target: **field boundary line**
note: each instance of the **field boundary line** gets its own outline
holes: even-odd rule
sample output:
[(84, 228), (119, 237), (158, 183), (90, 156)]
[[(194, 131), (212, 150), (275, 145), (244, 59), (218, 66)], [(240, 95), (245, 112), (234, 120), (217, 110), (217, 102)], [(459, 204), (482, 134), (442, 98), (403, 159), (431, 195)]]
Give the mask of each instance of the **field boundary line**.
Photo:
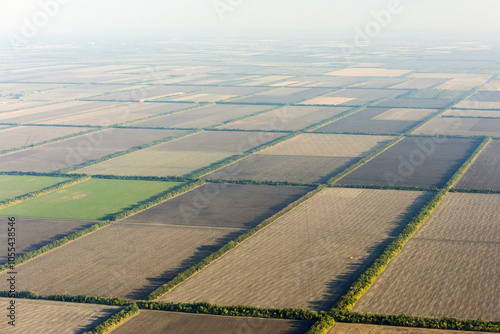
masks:
[(69, 177), (70, 179), (42, 189), (37, 191), (30, 192), (28, 193), (0, 203), (0, 210), (10, 207), (29, 200), (54, 192), (58, 190), (70, 187), (77, 184), (85, 182), (92, 178), (88, 176), (77, 177), (65, 176), (58, 176), (61, 177)]
[(370, 161), (387, 150), (395, 145), (405, 138), (403, 134), (399, 136), (397, 136), (388, 142), (361, 159), (351, 165), (337, 174), (327, 181), (327, 186), (332, 186), (336, 184), (342, 178)]
[(134, 303), (129, 305), (124, 308), (119, 312), (113, 315), (98, 325), (93, 329), (89, 331), (84, 332), (83, 334), (103, 334), (108, 332), (114, 329), (131, 318), (138, 314), (139, 310), (138, 305)]
[(325, 187), (324, 185), (320, 185), (295, 201), (291, 203), (281, 210), (270, 217), (264, 220), (252, 229), (246, 231), (234, 239), (228, 242), (216, 251), (206, 257), (196, 264), (178, 274), (172, 279), (155, 290), (148, 296), (148, 300), (156, 300), (174, 289), (185, 281), (194, 276), (208, 266), (224, 256), (239, 245), (287, 214), (300, 205), (316, 195), (318, 193), (322, 191)]

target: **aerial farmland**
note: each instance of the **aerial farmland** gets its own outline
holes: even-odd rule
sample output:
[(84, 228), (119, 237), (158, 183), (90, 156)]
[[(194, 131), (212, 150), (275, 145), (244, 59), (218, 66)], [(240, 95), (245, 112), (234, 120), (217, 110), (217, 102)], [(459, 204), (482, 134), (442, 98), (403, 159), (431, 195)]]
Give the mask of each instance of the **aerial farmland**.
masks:
[[(173, 37), (141, 42), (81, 41), (25, 45), (19, 49), (0, 46), (0, 278), (1, 333), (154, 334), (172, 333), (352, 334), (464, 334), (500, 332), (500, 50), (498, 43), (438, 41), (375, 41), (350, 49), (338, 40), (316, 38), (281, 40), (268, 36), (257, 40), (230, 39), (189, 41)], [(252, 3), (232, 4), (219, 24), (231, 24)]]

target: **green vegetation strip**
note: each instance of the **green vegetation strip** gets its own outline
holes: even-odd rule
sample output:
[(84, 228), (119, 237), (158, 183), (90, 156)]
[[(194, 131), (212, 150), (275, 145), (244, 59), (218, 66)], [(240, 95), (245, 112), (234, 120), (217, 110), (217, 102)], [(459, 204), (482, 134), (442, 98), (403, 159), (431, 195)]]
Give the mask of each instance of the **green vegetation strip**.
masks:
[(327, 184), (331, 186), (333, 185), (342, 178), (353, 171), (374, 158), (375, 157), (388, 149), (396, 144), (404, 138), (404, 136), (399, 136), (388, 142), (386, 145), (383, 145), (376, 150), (371, 153), (358, 161), (333, 177), (329, 180), (328, 180)]
[[(56, 184), (56, 185), (45, 188), (38, 191), (32, 192), (0, 203), (0, 210), (20, 203), (34, 198), (54, 192), (58, 190), (66, 188), (89, 180), (92, 178), (88, 176), (83, 176), (81, 177), (73, 178), (73, 179)], [(12, 173), (8, 175), (13, 175)]]
[(255, 227), (242, 234), (235, 239), (227, 243), (218, 250), (207, 257), (200, 262), (180, 273), (170, 281), (160, 287), (154, 291), (148, 296), (148, 300), (154, 300), (167, 293), (181, 283), (200, 271), (213, 262), (252, 236), (256, 233), (272, 223), (299, 205), (313, 196), (324, 188), (324, 185), (319, 186), (302, 197), (289, 205), (271, 217), (265, 220)]
[(122, 310), (116, 314), (112, 316), (94, 328), (93, 330), (82, 333), (84, 334), (102, 334), (108, 332), (130, 317), (138, 313), (139, 309), (136, 304), (132, 304), (127, 306)]
[(249, 306), (235, 305), (237, 306), (223, 306), (202, 302), (204, 303), (176, 303), (162, 302), (138, 301), (137, 304), (140, 309), (156, 310), (178, 312), (202, 314), (245, 317), (255, 317), (280, 319), (303, 320), (317, 320), (327, 315), (323, 312), (321, 314), (311, 310), (287, 308), (283, 309), (274, 309), (260, 308)]
[(36, 250), (28, 252), (22, 255), (16, 257), (15, 263), (11, 263), (0, 265), (0, 273), (11, 268), (11, 266), (16, 266), (49, 251), (81, 237), (87, 234), (95, 231), (109, 224), (110, 224), (109, 220), (103, 222), (97, 223), (87, 228), (73, 233), (65, 236), (48, 244), (47, 244)]
[(79, 169), (105, 161), (127, 154), (140, 150), (161, 144), (198, 132), (199, 131), (190, 131), (192, 132), (183, 133), (176, 136), (172, 136), (168, 137), (142, 145), (130, 148), (130, 149), (118, 152), (108, 155), (102, 157), (97, 159), (85, 162), (81, 164), (59, 170), (54, 173), (68, 173), (75, 170)]
[[(118, 298), (112, 298), (91, 296), (81, 295), (57, 294), (53, 295), (41, 296), (38, 293), (29, 291), (17, 291), (14, 296), (19, 299), (29, 299), (46, 300), (66, 302), (82, 303), (95, 304), (115, 306), (125, 306), (130, 304), (129, 301)], [(7, 290), (2, 290), (0, 293), (0, 297), (7, 298), (10, 296), (11, 292)]]
[(306, 334), (327, 334), (331, 328), (335, 325), (335, 319), (329, 315), (325, 316), (324, 316), (319, 320), (310, 328)]

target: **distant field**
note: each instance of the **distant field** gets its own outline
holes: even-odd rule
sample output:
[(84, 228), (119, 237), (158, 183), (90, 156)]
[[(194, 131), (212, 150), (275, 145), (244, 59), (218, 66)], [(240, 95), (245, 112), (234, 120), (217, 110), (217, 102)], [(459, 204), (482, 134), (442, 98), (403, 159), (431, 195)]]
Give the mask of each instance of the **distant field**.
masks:
[(239, 105), (233, 105), (217, 104), (211, 106), (203, 107), (154, 119), (132, 124), (131, 126), (150, 127), (159, 127), (194, 128), (204, 128), (219, 124), (226, 121), (245, 116), (273, 108), (269, 106)]
[(33, 145), (48, 140), (89, 130), (91, 128), (75, 127), (57, 127), (35, 126), (22, 126), (20, 127), (15, 127), (1, 131), (0, 132), (0, 151), (13, 149)]
[[(223, 184), (206, 184), (195, 189), (150, 208), (124, 220), (126, 222), (143, 224), (147, 223), (194, 226), (241, 228), (249, 229), (253, 227), (307, 193), (312, 188), (304, 187), (257, 185)], [(204, 203), (200, 206), (200, 201)]]
[[(0, 322), (0, 332), (5, 333), (28, 334), (38, 333), (55, 334), (80, 334), (91, 329), (114, 314), (120, 311), (120, 307), (101, 305), (50, 301), (44, 300), (16, 299), (17, 316), (15, 330), (12, 332), (12, 326), (7, 324), (7, 318)], [(0, 298), (0, 304), (2, 308), (6, 309), (9, 304), (10, 300), (6, 298)]]
[(377, 107), (400, 108), (414, 108), (435, 109), (440, 109), (445, 107), (450, 104), (450, 100), (438, 99), (407, 99), (400, 98), (396, 99), (387, 99), (380, 102), (376, 104)]
[(408, 327), (381, 326), (373, 325), (359, 324), (341, 323), (337, 323), (327, 334), (480, 334), (485, 332), (481, 332), (442, 330)]
[(365, 104), (381, 98), (395, 98), (407, 92), (408, 91), (402, 90), (378, 89), (367, 89), (347, 88), (328, 94), (322, 96), (315, 99), (311, 99), (303, 102), (300, 104), (329, 104), (350, 105), (357, 106)]
[(479, 144), (479, 140), (451, 138), (446, 139), (418, 137), (407, 137), (402, 140), (368, 162), (347, 175), (337, 182), (341, 185), (367, 185), (390, 186), (401, 186), (442, 187), (453, 175)]
[(135, 147), (165, 138), (185, 133), (185, 131), (179, 130), (153, 130), (131, 129), (114, 128), (105, 130), (75, 137), (60, 141), (38, 146), (21, 151), (0, 156), (0, 171), (20, 171), (27, 172), (31, 171), (40, 172), (52, 172), (61, 169), (70, 167), (108, 155)]
[(475, 161), (456, 186), (456, 188), (474, 189), (493, 190), (500, 190), (500, 141), (494, 139), (480, 154)]
[(349, 68), (343, 69), (327, 73), (325, 75), (346, 76), (351, 77), (349, 76), (370, 77), (398, 77), (406, 74), (412, 72), (408, 70), (399, 70), (380, 68), (370, 68), (352, 67)]
[(183, 183), (175, 182), (138, 181), (103, 179), (92, 179), (52, 193), (23, 202), (10, 207), (0, 210), (0, 215), (18, 216), (25, 217), (56, 218), (80, 220), (91, 220), (102, 219), (107, 215), (119, 212), (164, 191), (171, 189)]
[(463, 319), (483, 319), (493, 321), (500, 321), (500, 292), (498, 286), (500, 251), (500, 236), (496, 222), (500, 214), (500, 195), (449, 193), (445, 199), (419, 231), (414, 235), (404, 247), (401, 254), (391, 261), (384, 272), (379, 276), (373, 285), (354, 307), (354, 311), (382, 314), (404, 314), (435, 317), (453, 317)]
[(316, 182), (326, 182), (329, 178), (368, 153), (377, 146), (390, 140), (390, 137), (325, 134), (303, 134), (252, 155), (247, 158), (238, 161), (220, 170), (215, 171), (206, 176), (210, 179), (242, 180), (273, 181)]
[(161, 300), (177, 302), (190, 302), (205, 301), (223, 305), (250, 305), (259, 307), (280, 308), (291, 307), (325, 310), (332, 306), (352, 282), (374, 259), (388, 241), (398, 233), (402, 227), (423, 203), (424, 193), (404, 191), (360, 189), (327, 188), (246, 241), (218, 260), (165, 295)]
[(434, 134), (451, 135), (480, 136), (500, 136), (500, 119), (463, 118), (453, 118), (441, 117), (439, 118), (435, 118), (416, 129), (413, 133), (415, 134), (436, 135)]
[(437, 110), (431, 109), (423, 109), (373, 108), (366, 108), (351, 115), (332, 123), (326, 125), (316, 130), (318, 132), (350, 132), (354, 133), (359, 132), (363, 133), (386, 134), (395, 134), (403, 132), (410, 129), (425, 118), (437, 112)]
[(68, 180), (71, 178), (59, 177), (28, 176), (12, 175), (0, 175), (0, 202), (20, 196), (25, 194), (43, 189), (64, 181)]
[(366, 88), (374, 88), (378, 89), (383, 88), (387, 88), (398, 84), (404, 82), (408, 81), (408, 78), (404, 77), (374, 77), (369, 80), (350, 86), (355, 88), (359, 87)]
[(234, 98), (240, 96), (248, 95), (253, 94), (267, 90), (269, 88), (261, 87), (232, 87), (224, 86), (222, 87), (199, 87), (203, 89), (195, 92), (178, 95), (160, 97), (155, 101), (179, 101), (202, 102), (213, 102), (222, 101)]
[(473, 109), (500, 109), (500, 102), (488, 101), (467, 100), (464, 100), (455, 105), (456, 108)]
[(464, 110), (460, 109), (451, 109), (446, 111), (441, 115), (445, 116), (466, 117), (481, 117), (496, 118), (500, 118), (500, 110), (486, 110), (468, 109)]
[(428, 88), (437, 84), (441, 83), (446, 80), (440, 79), (434, 79), (428, 78), (430, 79), (422, 78), (414, 78), (410, 80), (394, 86), (391, 88), (408, 89), (423, 89)]
[(129, 90), (117, 93), (104, 95), (92, 98), (88, 100), (120, 101), (131, 102), (141, 102), (147, 100), (153, 100), (162, 98), (178, 96), (200, 90), (204, 88), (203, 86), (180, 86), (145, 86), (139, 89)]
[(292, 131), (299, 130), (311, 125), (332, 117), (348, 110), (348, 108), (336, 107), (316, 107), (288, 106), (261, 114), (221, 126), (218, 128), (225, 129), (261, 130), (279, 130)]
[(240, 334), (248, 331), (256, 333), (267, 334), (304, 334), (313, 325), (313, 321), (301, 321), (274, 319), (268, 319), (245, 317), (219, 316), (199, 314), (179, 313), (160, 311), (141, 310), (141, 312), (115, 329), (110, 332), (113, 334), (134, 334), (139, 333), (148, 327), (148, 334), (162, 334), (166, 333), (187, 334), (199, 333), (210, 334)]
[[(120, 222), (101, 229), (18, 266), (18, 270), (23, 272), (23, 280), (18, 282), (17, 289), (22, 290), (37, 291), (41, 294), (69, 293), (75, 295), (85, 295), (141, 299), (145, 299), (147, 295), (182, 271), (193, 265), (216, 250), (223, 244), (234, 238), (234, 233), (241, 233), (239, 229), (133, 224)], [(0, 279), (5, 280), (7, 273), (0, 273)]]
[[(27, 252), (36, 250), (51, 242), (52, 242), (65, 236), (91, 226), (94, 223), (87, 221), (81, 221), (61, 220), (37, 218), (32, 218), (16, 217), (15, 226), (17, 232), (16, 245), (16, 249), (17, 257)], [(7, 247), (7, 228), (0, 230), (0, 245)], [(0, 263), (4, 263), (8, 260), (6, 254), (0, 254)], [(0, 222), (6, 226), (7, 226), (7, 217), (0, 217)]]
[(78, 170), (77, 173), (146, 176), (183, 176), (234, 155), (240, 154), (246, 151), (280, 137), (284, 135), (283, 133), (264, 133), (228, 131), (207, 131), (187, 136), (183, 138), (138, 151)]
[(329, 92), (330, 90), (322, 88), (292, 88), (284, 87), (282, 88), (277, 88), (268, 90), (264, 92), (257, 93), (251, 96), (243, 98), (237, 99), (232, 100), (231, 102), (257, 103), (272, 103), (289, 104), (296, 103), (319, 96)]
[(432, 99), (430, 100), (436, 99), (453, 100), (458, 98), (466, 92), (462, 90), (447, 90), (431, 88), (426, 89), (412, 90), (400, 96), (399, 98), (406, 99)]

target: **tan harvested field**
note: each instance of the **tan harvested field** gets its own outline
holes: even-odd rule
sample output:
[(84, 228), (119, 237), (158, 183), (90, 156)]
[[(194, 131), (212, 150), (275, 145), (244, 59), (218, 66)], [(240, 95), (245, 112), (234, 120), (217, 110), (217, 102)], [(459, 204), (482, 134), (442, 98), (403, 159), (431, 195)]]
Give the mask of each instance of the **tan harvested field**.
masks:
[(204, 128), (219, 124), (223, 122), (249, 115), (267, 110), (274, 107), (268, 106), (240, 105), (217, 104), (212, 106), (202, 107), (154, 119), (132, 124), (131, 126), (148, 127), (158, 127), (195, 128)]
[(429, 78), (430, 79), (422, 78), (414, 78), (410, 80), (392, 87), (390, 88), (409, 89), (423, 89), (428, 88), (437, 84), (441, 83), (446, 80), (439, 79), (435, 79)]
[(267, 90), (269, 89), (265, 87), (234, 87), (225, 86), (221, 87), (199, 87), (201, 90), (195, 92), (169, 96), (160, 97), (155, 101), (180, 101), (203, 102), (214, 102), (226, 100), (240, 96), (243, 96), (253, 94)]
[(242, 317), (207, 315), (201, 314), (178, 313), (161, 311), (141, 310), (138, 314), (115, 329), (110, 332), (113, 334), (134, 334), (143, 332), (144, 328), (148, 328), (147, 334), (162, 334), (166, 333), (187, 334), (239, 334), (248, 332), (252, 333), (269, 334), (304, 334), (312, 325), (313, 321), (304, 321)]
[(293, 78), (293, 76), (289, 76), (269, 75), (271, 76), (266, 76), (252, 79), (250, 80), (246, 80), (240, 83), (240, 85), (245, 86), (255, 86), (268, 85), (272, 86), (272, 83), (279, 82), (288, 79)]
[(336, 323), (334, 327), (327, 334), (480, 334), (485, 332), (480, 332), (444, 330), (440, 330), (420, 328), (402, 327), (388, 326), (384, 326), (361, 324), (340, 323)]
[(0, 171), (49, 172), (70, 167), (92, 160), (98, 159), (108, 155), (162, 139), (185, 133), (185, 131), (179, 130), (153, 130), (112, 128), (38, 146), (20, 151), (0, 156)]
[(138, 102), (142, 102), (148, 100), (155, 100), (162, 99), (167, 100), (176, 96), (179, 96), (200, 90), (204, 88), (203, 86), (142, 86), (141, 88), (128, 90), (117, 93), (98, 96), (87, 100), (115, 101)]
[(352, 85), (351, 87), (372, 88), (386, 88), (391, 87), (397, 84), (408, 81), (408, 78), (404, 77), (372, 77), (372, 78), (357, 84)]
[(345, 104), (350, 101), (355, 99), (354, 98), (346, 97), (330, 97), (327, 96), (323, 97), (319, 97), (308, 100), (307, 101), (301, 102), (301, 104), (308, 105), (340, 105)]
[(400, 255), (393, 259), (364, 296), (363, 294), (353, 311), (382, 314), (407, 314), (419, 316), (441, 317), (445, 316), (466, 319), (483, 319), (493, 321), (500, 321), (500, 287), (497, 282), (500, 275), (500, 232), (498, 222), (500, 215), (500, 195), (484, 194), (449, 193), (441, 204), (434, 212), (429, 219), (404, 247)]
[[(82, 229), (92, 226), (93, 222), (86, 221), (62, 220), (56, 219), (32, 218), (16, 217), (15, 227), (17, 231), (16, 246), (17, 257), (24, 253), (38, 249), (49, 243)], [(7, 249), (7, 228), (0, 231), (0, 246)], [(1, 254), (0, 259), (0, 263), (7, 262), (6, 251), (5, 254)], [(7, 226), (7, 217), (0, 217), (0, 221)]]
[(428, 196), (421, 192), (385, 190), (359, 189), (327, 188), (234, 249), (223, 257), (183, 283), (161, 298), (166, 301), (185, 302), (205, 301), (223, 305), (234, 305), (238, 304), (274, 308), (294, 307), (318, 310), (326, 310), (341, 296), (352, 282), (376, 257), (389, 240), (396, 235), (414, 214)]
[(274, 104), (290, 104), (297, 103), (323, 95), (331, 91), (331, 89), (319, 88), (311, 88), (279, 87), (256, 93), (256, 94), (249, 96), (232, 100), (230, 101), (235, 102), (250, 103), (250, 104), (254, 103), (263, 104), (267, 103)]
[(444, 116), (466, 117), (477, 117), (496, 118), (500, 118), (500, 110), (487, 110), (467, 109), (450, 109), (441, 114)]
[[(195, 227), (140, 224), (116, 223), (80, 238), (16, 267), (23, 277), (17, 286), (18, 290), (38, 291), (41, 295), (64, 293), (98, 296), (143, 299), (154, 290), (171, 279), (178, 273), (196, 263), (216, 250), (224, 243), (234, 238), (234, 233), (239, 233), (241, 229)], [(6, 272), (0, 274), (2, 280), (7, 278)]]
[(331, 134), (315, 134), (305, 133), (295, 137), (259, 152), (259, 154), (272, 155), (286, 155), (309, 156), (351, 157), (358, 157), (365, 154), (377, 146), (392, 139), (390, 136), (377, 136), (355, 135)]
[[(80, 334), (91, 329), (114, 314), (120, 311), (120, 307), (101, 305), (52, 301), (44, 300), (15, 299), (16, 311), (16, 317), (15, 328), (7, 324), (7, 317), (0, 322), (0, 332), (4, 333), (27, 334), (39, 333), (50, 334)], [(0, 298), (0, 306), (5, 310), (10, 303), (10, 299), (4, 298)]]
[(398, 77), (407, 74), (413, 71), (407, 70), (398, 70), (381, 68), (359, 67), (352, 67), (349, 68), (338, 70), (331, 72), (325, 74), (328, 75), (340, 76), (357, 77)]
[(454, 135), (477, 136), (500, 136), (500, 119), (470, 118), (460, 118), (438, 117), (424, 124), (420, 127), (413, 131), (413, 134), (434, 135), (438, 134), (441, 135)]
[(0, 151), (23, 147), (33, 145), (45, 141), (89, 130), (91, 128), (77, 127), (64, 127), (32, 126), (23, 126), (19, 127), (15, 127), (0, 131)]
[(500, 109), (500, 102), (490, 101), (484, 101), (468, 100), (464, 100), (455, 105), (456, 108), (471, 109)]
[(500, 80), (496, 79), (488, 83), (483, 87), (482, 86), (481, 91), (491, 91), (495, 92), (496, 91), (500, 91)]
[(348, 110), (348, 108), (338, 107), (316, 107), (288, 106), (247, 118), (220, 126), (217, 128), (226, 129), (261, 130), (281, 130), (290, 131), (299, 130), (311, 125), (332, 117)]
[(409, 121), (419, 121), (437, 112), (437, 109), (421, 109), (399, 108), (392, 108), (372, 118), (372, 120), (388, 120)]
[(129, 175), (136, 176), (182, 176), (198, 170), (231, 156), (236, 155), (284, 135), (280, 133), (260, 133), (228, 131), (205, 131), (176, 140), (138, 151), (78, 170), (77, 173), (96, 174)]

